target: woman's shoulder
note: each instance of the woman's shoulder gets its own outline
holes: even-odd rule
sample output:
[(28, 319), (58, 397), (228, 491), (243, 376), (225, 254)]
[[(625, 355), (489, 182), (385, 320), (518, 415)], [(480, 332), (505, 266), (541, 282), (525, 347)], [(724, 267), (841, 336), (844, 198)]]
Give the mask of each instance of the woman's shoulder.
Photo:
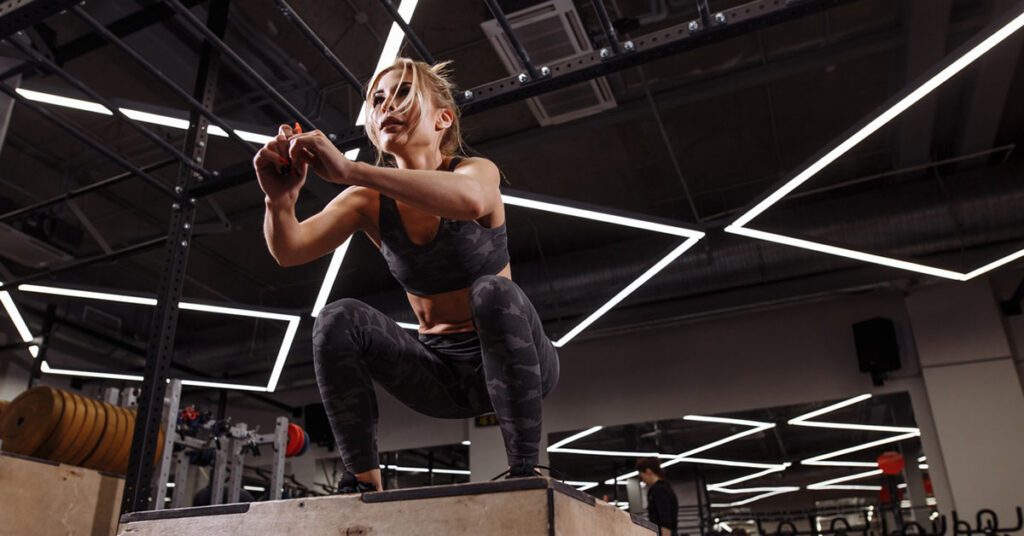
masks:
[(494, 162), (484, 157), (475, 156), (471, 157), (468, 156), (464, 157), (455, 157), (459, 159), (451, 169), (451, 171), (462, 173), (481, 179), (495, 188), (499, 187), (502, 180), (503, 176), (500, 170)]
[(497, 167), (495, 163), (487, 158), (479, 156), (473, 156), (455, 155), (452, 159), (454, 162), (453, 170), (461, 168), (465, 166), (470, 166), (484, 168), (492, 168), (497, 171)]

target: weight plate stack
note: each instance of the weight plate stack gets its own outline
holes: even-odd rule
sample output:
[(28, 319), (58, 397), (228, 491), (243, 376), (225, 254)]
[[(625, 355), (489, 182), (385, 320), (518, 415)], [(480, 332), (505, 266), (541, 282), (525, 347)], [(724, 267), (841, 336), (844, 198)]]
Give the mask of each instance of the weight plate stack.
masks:
[(23, 392), (6, 407), (0, 420), (0, 437), (5, 451), (27, 456), (34, 456), (56, 429), (61, 420), (64, 409), (64, 399), (58, 390), (43, 385)]

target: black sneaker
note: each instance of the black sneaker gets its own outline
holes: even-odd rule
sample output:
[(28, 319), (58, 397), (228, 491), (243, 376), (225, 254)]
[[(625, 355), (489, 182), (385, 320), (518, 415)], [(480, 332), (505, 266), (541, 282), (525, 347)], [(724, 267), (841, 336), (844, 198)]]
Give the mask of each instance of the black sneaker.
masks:
[(506, 470), (492, 478), (491, 481), (497, 480), (504, 476), (505, 479), (522, 478), (544, 476), (536, 470), (535, 465), (526, 460), (521, 460), (521, 461), (511, 466)]
[(514, 467), (502, 472), (491, 479), (492, 482), (504, 476), (507, 479), (537, 477), (544, 477), (545, 475), (538, 470), (541, 469), (548, 471), (548, 477), (563, 482), (568, 479), (564, 474), (547, 466), (541, 465), (533, 465), (526, 461), (522, 461)]
[(352, 494), (370, 492), (378, 491), (373, 483), (358, 481), (353, 473), (345, 471), (338, 483), (337, 488), (337, 494)]

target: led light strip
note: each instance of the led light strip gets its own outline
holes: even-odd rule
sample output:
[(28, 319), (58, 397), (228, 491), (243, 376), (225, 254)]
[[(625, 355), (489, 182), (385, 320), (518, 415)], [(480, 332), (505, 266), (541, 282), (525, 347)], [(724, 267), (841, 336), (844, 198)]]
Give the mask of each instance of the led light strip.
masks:
[[(2, 304), (17, 332), (24, 342), (30, 342), (35, 339), (25, 321), (8, 291), (0, 291), (0, 304)], [(38, 356), (39, 346), (33, 345), (27, 348), (33, 360)]]
[[(687, 228), (562, 204), (502, 194), (502, 199), (505, 204), (515, 206), (644, 230), (687, 238), (683, 242), (569, 331), (552, 344), (557, 347), (562, 347), (657, 274), (692, 247), (706, 234), (702, 232)], [(326, 303), (332, 289), (348, 247), (347, 242), (334, 251), (311, 315), (317, 316)], [(405, 324), (406, 329), (415, 329), (419, 326)]]
[[(402, 472), (421, 473), (427, 473), (431, 471), (429, 468), (409, 467), (393, 465), (381, 465), (381, 469), (388, 469)], [(447, 469), (440, 469), (436, 468), (432, 470), (433, 473), (442, 474), (463, 475), (467, 476), (471, 474), (470, 470)]]
[[(300, 320), (299, 316), (274, 312), (183, 301), (179, 303), (179, 309), (217, 314), (282, 321), (288, 322), (267, 386), (261, 386), (194, 380), (182, 380), (182, 385), (239, 390), (270, 392), (274, 391), (294, 340)], [(154, 306), (158, 303), (155, 298), (69, 288), (25, 284), (17, 286), (20, 291), (43, 294), (149, 306)], [(42, 372), (51, 374), (136, 381), (142, 381), (142, 376), (61, 369), (52, 368), (44, 361), (41, 365)], [(7, 295), (4, 305), (12, 319), (21, 318), (7, 292), (0, 292), (0, 301)]]
[(846, 490), (869, 491), (877, 491), (882, 488), (878, 485), (873, 486), (867, 485), (848, 485), (840, 483), (867, 478), (883, 474), (881, 468), (869, 471), (863, 472), (836, 478), (808, 485), (807, 490)]
[(586, 491), (600, 485), (600, 482), (575, 481), (569, 481), (568, 480), (561, 482), (570, 486), (576, 487), (578, 491)]
[(570, 436), (547, 447), (547, 452), (557, 452), (559, 448), (565, 445), (587, 436), (591, 435), (603, 429), (603, 427), (599, 425)]
[(1024, 13), (1020, 13), (999, 29), (946, 66), (907, 95), (888, 108), (794, 177), (740, 216), (725, 228), (727, 232), (762, 240), (909, 271), (960, 281), (967, 281), (987, 272), (1024, 257), (1024, 248), (966, 273), (957, 272), (891, 258), (757, 230), (747, 227), (750, 222), (879, 129), (888, 123), (1024, 26)]
[[(28, 100), (105, 115), (112, 116), (112, 112), (99, 103), (86, 100), (71, 98), (17, 87), (16, 92)], [(187, 130), (191, 126), (187, 119), (150, 113), (126, 108), (118, 108), (124, 115), (136, 121), (182, 130)], [(250, 142), (264, 144), (274, 138), (270, 136), (236, 129), (234, 132), (242, 139)], [(224, 130), (212, 124), (208, 129), (208, 134), (220, 137), (227, 137), (228, 135)]]
[(787, 487), (767, 488), (749, 488), (748, 491), (761, 490), (768, 490), (763, 493), (739, 501), (728, 503), (711, 503), (709, 507), (718, 508), (727, 508), (746, 505), (772, 496), (798, 491), (801, 488), (794, 486), (785, 486)]

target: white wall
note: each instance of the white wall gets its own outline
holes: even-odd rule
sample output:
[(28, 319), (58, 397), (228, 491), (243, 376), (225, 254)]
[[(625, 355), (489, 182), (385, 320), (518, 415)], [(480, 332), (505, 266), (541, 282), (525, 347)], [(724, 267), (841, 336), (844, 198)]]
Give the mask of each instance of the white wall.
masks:
[[(755, 313), (633, 333), (629, 335), (574, 342), (561, 350), (561, 381), (545, 403), (545, 425), (548, 432), (576, 429), (599, 424), (608, 425), (677, 418), (689, 413), (713, 414), (842, 398), (872, 391), (870, 376), (859, 372), (850, 324), (872, 317), (885, 315), (906, 326), (907, 320), (900, 293), (878, 293), (793, 306)], [(900, 376), (911, 376), (918, 370), (912, 356)]]
[[(1010, 515), (1024, 497), (1021, 486), (1024, 462), (1019, 455), (1020, 446), (1024, 444), (1024, 393), (993, 288), (986, 278), (965, 283), (940, 285), (915, 291), (906, 301), (920, 353), (924, 382), (930, 401), (945, 470), (952, 492), (952, 499), (943, 506), (963, 512), (975, 512), (983, 508), (992, 508), (1004, 519), (1011, 519)], [(930, 467), (933, 454), (928, 452)]]

